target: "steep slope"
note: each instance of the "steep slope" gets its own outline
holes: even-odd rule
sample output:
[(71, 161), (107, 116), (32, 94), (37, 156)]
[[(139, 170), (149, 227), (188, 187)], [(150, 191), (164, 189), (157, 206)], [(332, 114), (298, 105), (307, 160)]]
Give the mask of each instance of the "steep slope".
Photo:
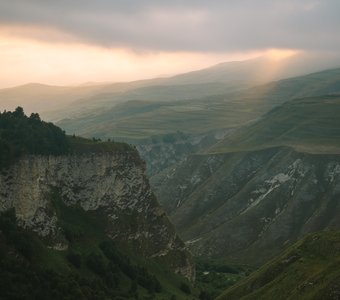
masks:
[[(50, 203), (47, 195), (56, 189), (67, 206), (79, 206), (86, 211), (104, 210), (104, 215), (108, 220), (107, 232), (117, 240), (131, 240), (132, 244), (136, 243), (136, 249), (140, 249), (140, 253), (148, 257), (160, 255), (164, 256), (180, 243), (170, 225), (166, 220), (164, 213), (158, 206), (150, 191), (146, 178), (143, 174), (145, 170), (142, 162), (138, 160), (136, 153), (130, 152), (112, 154), (98, 154), (77, 155), (65, 157), (26, 157), (21, 159), (1, 176), (2, 205), (1, 210), (7, 210), (15, 207), (17, 217), (22, 225), (29, 228), (43, 236), (56, 236), (58, 232), (57, 219), (54, 211), (50, 207)], [(158, 236), (157, 232), (163, 232), (163, 236)], [(123, 222), (124, 218), (132, 222)]]
[[(227, 139), (213, 147), (209, 153), (191, 156), (185, 161), (169, 168), (159, 175), (153, 177), (152, 184), (158, 197), (183, 237), (196, 255), (215, 257), (224, 257), (231, 261), (247, 263), (257, 266), (279, 252), (282, 247), (295, 241), (308, 232), (330, 228), (340, 228), (339, 215), (340, 156), (338, 150), (340, 128), (337, 116), (340, 112), (339, 97), (334, 96), (290, 101), (269, 113), (251, 126), (232, 133)], [(291, 140), (300, 142), (297, 149), (292, 148)], [(250, 142), (244, 137), (247, 133)]]
[(147, 164), (147, 172), (150, 177), (159, 173), (163, 170), (179, 162), (186, 160), (188, 156), (194, 153), (203, 151), (216, 143), (232, 130), (211, 132), (205, 134), (185, 134), (182, 132), (178, 132), (171, 134), (156, 136), (146, 139), (142, 139), (137, 142), (134, 140), (130, 141), (136, 144), (136, 148)]
[(226, 299), (230, 300), (235, 299), (335, 299), (339, 299), (340, 291), (340, 231), (326, 232), (312, 234), (290, 247), (282, 254), (264, 266), (248, 278), (242, 281), (234, 287), (226, 291), (222, 296), (218, 297), (219, 300)]
[[(145, 172), (145, 165), (134, 148), (124, 144), (96, 142), (69, 136), (69, 147), (66, 152), (55, 155), (43, 154), (38, 155), (33, 152), (24, 153), (9, 165), (1, 168), (0, 181), (0, 212), (8, 212), (14, 209), (18, 225), (27, 230), (36, 242), (31, 247), (40, 247), (47, 265), (55, 272), (61, 267), (63, 276), (71, 270), (64, 262), (54, 264), (54, 259), (61, 261), (76, 251), (86, 256), (87, 266), (97, 275), (103, 275), (107, 270), (105, 263), (113, 257), (112, 251), (123, 251), (124, 255), (133, 261), (136, 267), (130, 266), (130, 262), (118, 266), (124, 274), (123, 278), (128, 285), (137, 276), (136, 288), (147, 285), (142, 278), (148, 278), (153, 282), (153, 277), (145, 274), (158, 274), (165, 293), (179, 293), (181, 275), (190, 280), (194, 280), (195, 272), (191, 257), (151, 191)], [(91, 263), (90, 253), (101, 256), (105, 255), (107, 259), (99, 263), (104, 266), (101, 271), (93, 269), (97, 262)], [(5, 241), (14, 237), (10, 234), (4, 237), (6, 258), (11, 252), (11, 244)], [(1, 228), (1, 233), (6, 233), (8, 228), (15, 226), (13, 222)], [(30, 119), (23, 115), (17, 116), (13, 113), (14, 122), (18, 119)], [(132, 268), (138, 275), (129, 273), (125, 268)], [(6, 137), (6, 129), (1, 128), (1, 136)], [(38, 120), (34, 120), (43, 126), (46, 124)], [(40, 266), (39, 256), (35, 265)], [(45, 133), (45, 140), (48, 140), (48, 133)], [(11, 150), (13, 151), (17, 144), (13, 144)], [(121, 290), (127, 289), (120, 285)], [(162, 292), (158, 287), (156, 292)], [(180, 275), (177, 279), (176, 274)]]

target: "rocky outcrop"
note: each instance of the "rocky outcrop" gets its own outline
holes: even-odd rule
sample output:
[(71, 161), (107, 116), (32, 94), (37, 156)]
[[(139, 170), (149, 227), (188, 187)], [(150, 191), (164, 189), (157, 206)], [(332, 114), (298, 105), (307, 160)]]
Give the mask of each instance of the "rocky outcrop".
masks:
[(294, 242), (309, 232), (327, 229), (340, 229), (340, 155), (298, 153), (290, 148), (280, 147), (256, 151), (221, 154), (198, 155), (190, 157), (187, 161), (173, 168), (167, 173), (154, 179), (153, 185), (158, 197), (189, 246), (195, 254), (204, 256), (217, 257), (225, 256), (229, 259), (244, 263), (257, 264), (262, 263), (280, 251), (284, 247)]
[(228, 134), (234, 131), (234, 129), (221, 129), (221, 130), (210, 132), (203, 134), (185, 134), (180, 132), (142, 140), (138, 140), (131, 141), (137, 148), (140, 154), (147, 164), (147, 174), (151, 177), (174, 165), (187, 159), (187, 157), (195, 153), (202, 152), (222, 139)]
[[(9, 168), (1, 171), (0, 180), (0, 210), (4, 211), (14, 207), (19, 223), (23, 226), (31, 229), (43, 237), (56, 237), (61, 234), (55, 209), (51, 202), (51, 194), (57, 192), (66, 206), (77, 206), (86, 211), (98, 211), (107, 223), (106, 234), (116, 241), (126, 243), (136, 252), (146, 258), (159, 258), (168, 263), (174, 270), (190, 279), (194, 279), (194, 269), (190, 255), (186, 249), (184, 243), (180, 240), (165, 213), (160, 207), (150, 188), (145, 172), (145, 164), (134, 153), (125, 152), (121, 153), (94, 153), (60, 156), (27, 156), (22, 158)], [(60, 249), (67, 248), (66, 239), (57, 239), (54, 247)]]

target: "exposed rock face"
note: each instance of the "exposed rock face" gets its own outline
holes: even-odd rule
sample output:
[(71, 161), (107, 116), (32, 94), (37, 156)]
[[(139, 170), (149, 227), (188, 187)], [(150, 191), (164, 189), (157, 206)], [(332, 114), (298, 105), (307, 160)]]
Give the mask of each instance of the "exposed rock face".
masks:
[[(22, 226), (30, 228), (42, 236), (57, 236), (59, 232), (57, 215), (51, 202), (51, 191), (57, 190), (66, 206), (79, 206), (86, 211), (102, 211), (102, 217), (107, 219), (107, 233), (113, 240), (127, 242), (141, 255), (145, 257), (161, 257), (170, 264), (174, 270), (190, 279), (194, 279), (194, 268), (190, 256), (183, 243), (178, 237), (174, 229), (152, 193), (145, 172), (145, 164), (128, 153), (107, 154), (104, 153), (62, 156), (27, 156), (21, 159), (7, 170), (3, 170), (0, 176), (0, 210), (3, 211), (11, 208), (15, 208), (18, 219)], [(64, 249), (68, 245), (62, 245), (63, 241), (59, 241), (55, 246), (60, 249)]]
[(192, 135), (182, 133), (178, 133), (155, 137), (141, 141), (131, 141), (136, 145), (139, 152), (147, 164), (147, 171), (149, 176), (153, 176), (161, 172), (165, 169), (175, 164), (186, 160), (189, 155), (203, 151), (225, 137), (229, 133), (234, 131), (234, 129), (225, 130), (221, 130), (204, 134)]
[(259, 151), (213, 155), (196, 155), (159, 177), (154, 179), (153, 186), (157, 188), (156, 192), (161, 202), (192, 250), (198, 255), (217, 257), (222, 256), (248, 263), (261, 263), (276, 254), (284, 247), (302, 237), (305, 233), (327, 229), (340, 229), (340, 155), (316, 155), (299, 153), (287, 148), (273, 148)]

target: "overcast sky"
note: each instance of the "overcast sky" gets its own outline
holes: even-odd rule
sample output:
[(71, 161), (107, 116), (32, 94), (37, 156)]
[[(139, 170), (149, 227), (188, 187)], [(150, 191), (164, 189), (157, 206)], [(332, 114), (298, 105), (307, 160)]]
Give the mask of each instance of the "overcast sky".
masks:
[[(14, 84), (14, 70), (19, 81), (38, 81), (45, 71), (45, 78), (55, 82), (62, 82), (58, 78), (76, 77), (81, 69), (78, 82), (85, 79), (96, 80), (96, 76), (84, 76), (97, 65), (98, 80), (119, 80), (119, 71), (122, 80), (136, 79), (145, 73), (145, 77), (197, 68), (223, 60), (252, 57), (271, 49), (291, 49), (312, 52), (338, 53), (340, 49), (340, 0), (334, 0), (228, 0), (224, 1), (210, 0), (136, 1), (122, 0), (0, 0), (0, 58), (3, 69), (0, 85)], [(39, 63), (39, 57), (44, 60), (44, 64)], [(31, 73), (32, 80), (26, 78)], [(33, 73), (31, 68), (37, 65)], [(113, 72), (114, 65), (118, 69)], [(25, 69), (18, 73), (18, 69)]]

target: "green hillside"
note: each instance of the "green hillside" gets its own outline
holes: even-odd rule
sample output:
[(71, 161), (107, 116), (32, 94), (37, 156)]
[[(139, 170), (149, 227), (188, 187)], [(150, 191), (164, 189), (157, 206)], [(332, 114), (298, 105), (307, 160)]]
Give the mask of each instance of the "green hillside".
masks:
[[(210, 84), (209, 88), (203, 84), (199, 85), (196, 90), (186, 84), (176, 91), (172, 87), (164, 86), (145, 87), (130, 93), (131, 95), (126, 94), (119, 95), (121, 103), (104, 108), (102, 104), (95, 109), (82, 114), (75, 114), (58, 122), (58, 125), (71, 134), (75, 133), (84, 136), (93, 136), (105, 138), (115, 137), (137, 139), (158, 135), (173, 133), (179, 131), (186, 133), (200, 134), (215, 130), (238, 127), (254, 121), (273, 108), (287, 101), (300, 97), (324, 95), (328, 95), (340, 92), (340, 69), (334, 69), (303, 76), (282, 80), (268, 84), (235, 92), (230, 89), (227, 93), (216, 87), (220, 84)], [(100, 101), (100, 97), (93, 100)], [(189, 93), (188, 89), (194, 90)], [(201, 92), (202, 87), (205, 91)]]
[(264, 115), (259, 121), (252, 125), (244, 127), (216, 145), (209, 150), (210, 153), (220, 153), (242, 151), (249, 151), (278, 146), (290, 146), (299, 151), (311, 153), (340, 153), (340, 96), (320, 96), (318, 97), (298, 99), (288, 102)]
[(158, 135), (173, 133), (179, 131), (187, 133), (200, 133), (227, 127), (239, 126), (252, 119), (254, 119), (261, 115), (263, 109), (255, 104), (235, 103), (211, 99), (204, 99), (200, 100), (174, 101), (164, 102), (140, 101), (131, 101), (120, 104), (111, 109), (99, 114), (93, 113), (79, 118), (62, 120), (57, 124), (71, 134), (73, 133), (84, 136), (94, 136), (104, 138), (132, 138), (136, 139), (145, 138)]
[[(19, 106), (23, 107), (27, 112), (38, 112), (43, 118), (54, 122), (63, 118), (77, 115), (91, 111), (99, 111), (105, 109), (123, 101), (138, 100), (155, 100), (159, 101), (180, 100), (195, 98), (216, 94), (223, 94), (231, 90), (235, 91), (253, 85), (258, 68), (271, 68), (267, 61), (258, 59), (240, 62), (225, 63), (209, 68), (165, 78), (159, 78), (140, 80), (129, 82), (105, 83), (89, 83), (77, 86), (55, 86), (33, 83), (11, 88), (0, 89), (0, 110), (12, 110)], [(282, 74), (278, 78), (284, 78)]]
[(248, 278), (241, 281), (235, 286), (226, 291), (223, 295), (217, 298), (220, 300), (226, 299), (230, 300), (253, 299), (269, 300), (274, 299), (338, 299), (340, 294), (340, 231), (330, 231), (311, 234), (287, 249), (284, 253), (274, 259), (262, 267)]
[(264, 85), (259, 86), (249, 90), (249, 94), (264, 95), (268, 95), (272, 102), (282, 103), (291, 99), (302, 98), (314, 96), (318, 96), (338, 94), (340, 93), (340, 68), (336, 68), (312, 73), (307, 75), (290, 78), (272, 82)]

